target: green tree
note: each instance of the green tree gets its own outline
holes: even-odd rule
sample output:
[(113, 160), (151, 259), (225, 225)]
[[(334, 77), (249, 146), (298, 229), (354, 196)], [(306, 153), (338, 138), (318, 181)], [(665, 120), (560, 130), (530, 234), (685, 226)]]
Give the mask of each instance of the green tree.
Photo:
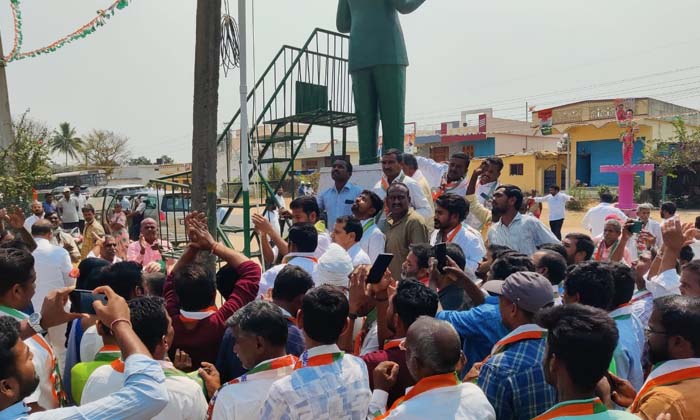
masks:
[(87, 164), (104, 168), (108, 175), (112, 172), (114, 167), (119, 166), (129, 161), (130, 156), (130, 151), (128, 148), (128, 138), (114, 133), (107, 130), (93, 130), (85, 139), (84, 154)]
[(83, 142), (80, 138), (76, 136), (76, 131), (68, 122), (64, 122), (59, 125), (59, 129), (54, 131), (54, 135), (50, 142), (51, 151), (61, 153), (65, 155), (65, 165), (68, 166), (68, 159), (69, 155), (72, 159), (77, 159), (78, 155), (82, 150)]
[(174, 163), (174, 159), (166, 155), (162, 155), (161, 157), (156, 159), (157, 162), (161, 162), (158, 164), (170, 164)]
[(144, 156), (139, 156), (141, 157), (134, 158), (129, 160), (128, 163), (129, 166), (142, 165), (151, 165), (152, 163), (148, 158)]
[(17, 120), (13, 121), (13, 126), (15, 133), (15, 141), (6, 149), (0, 151), (0, 196), (2, 201), (0, 207), (10, 204), (26, 204), (31, 198), (32, 188), (48, 181), (51, 175), (50, 162), (49, 158), (51, 151), (49, 138), (50, 134), (48, 127), (27, 117), (26, 112)]
[(645, 163), (652, 163), (661, 174), (676, 178), (680, 170), (692, 170), (693, 163), (700, 161), (700, 130), (692, 128), (688, 128), (685, 123), (681, 118), (677, 118), (672, 122), (674, 129), (674, 135), (666, 139), (654, 139), (650, 141), (646, 141), (643, 152)]

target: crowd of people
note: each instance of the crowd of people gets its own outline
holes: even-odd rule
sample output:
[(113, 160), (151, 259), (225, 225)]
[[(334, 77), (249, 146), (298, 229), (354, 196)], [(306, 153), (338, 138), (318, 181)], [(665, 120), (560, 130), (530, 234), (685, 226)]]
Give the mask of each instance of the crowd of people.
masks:
[[(641, 203), (633, 219), (618, 209), (608, 192), (587, 212), (582, 227), (590, 233), (561, 233), (569, 197), (554, 185), (543, 198), (498, 180), (504, 163), (497, 157), (488, 158), (469, 174), (470, 156), (457, 152), (445, 163), (388, 149), (381, 158), (382, 178), (368, 190), (352, 183), (353, 166), (343, 158), (333, 161), (331, 187), (317, 195), (305, 194), (286, 204), (281, 189), (252, 220), (261, 242), (261, 263), (219, 243), (208, 230), (204, 213), (192, 212), (184, 219), (190, 243), (176, 261), (164, 257), (171, 244), (159, 239), (157, 222), (149, 218), (139, 222), (140, 236), (132, 241), (121, 208), (108, 217), (109, 227), (97, 222), (94, 210), (69, 192), (57, 205), (34, 203), (29, 218), (16, 210), (0, 210), (3, 231), (0, 242), (0, 419), (499, 419), (700, 419), (700, 259), (700, 220), (681, 222), (672, 203), (662, 203), (659, 222), (650, 217), (654, 207)], [(549, 208), (549, 227), (539, 220), (540, 202)], [(391, 258), (384, 273), (370, 268), (387, 258)], [(62, 229), (80, 228), (78, 240)]]

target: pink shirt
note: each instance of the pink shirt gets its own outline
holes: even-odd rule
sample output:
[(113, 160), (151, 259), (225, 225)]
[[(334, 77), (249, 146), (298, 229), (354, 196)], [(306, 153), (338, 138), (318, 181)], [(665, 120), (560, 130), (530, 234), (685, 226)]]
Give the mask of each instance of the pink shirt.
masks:
[[(141, 246), (139, 241), (135, 241), (130, 244), (127, 250), (127, 261), (133, 261), (139, 263), (143, 266), (145, 266), (152, 262), (163, 260), (161, 253), (157, 250), (152, 249), (151, 246), (146, 246), (144, 254), (141, 254)], [(167, 250), (171, 249), (169, 242), (158, 239), (152, 245), (159, 244), (162, 249)]]

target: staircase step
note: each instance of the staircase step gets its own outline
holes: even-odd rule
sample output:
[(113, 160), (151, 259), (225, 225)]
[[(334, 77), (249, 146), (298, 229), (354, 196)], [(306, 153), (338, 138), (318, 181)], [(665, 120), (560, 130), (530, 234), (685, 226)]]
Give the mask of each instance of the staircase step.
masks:
[(258, 162), (260, 164), (281, 163), (286, 163), (291, 161), (291, 159), (289, 158), (262, 158), (264, 159), (259, 159)]
[(330, 126), (344, 128), (357, 125), (357, 118), (356, 114), (343, 112), (331, 111), (317, 111), (298, 114), (264, 122), (267, 124), (276, 124), (299, 123), (310, 124), (324, 126)]
[(284, 135), (267, 136), (259, 136), (256, 140), (254, 135), (253, 140), (261, 144), (271, 144), (284, 143), (288, 142), (293, 141), (303, 140), (304, 136), (294, 135)]

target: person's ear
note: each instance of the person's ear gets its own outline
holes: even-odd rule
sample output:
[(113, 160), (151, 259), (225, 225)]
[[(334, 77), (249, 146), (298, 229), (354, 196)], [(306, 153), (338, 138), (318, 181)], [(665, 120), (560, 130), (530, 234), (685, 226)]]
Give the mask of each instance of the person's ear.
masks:
[(341, 336), (345, 334), (347, 332), (349, 328), (352, 328), (351, 325), (354, 324), (349, 318), (346, 318), (344, 324), (343, 328), (341, 332)]
[(12, 377), (0, 380), (0, 395), (4, 396), (8, 400), (15, 400), (17, 394), (15, 390), (20, 387), (16, 379)]
[(297, 311), (296, 318), (296, 323), (298, 328), (303, 330), (304, 326), (303, 317), (303, 313), (302, 309), (300, 309)]

